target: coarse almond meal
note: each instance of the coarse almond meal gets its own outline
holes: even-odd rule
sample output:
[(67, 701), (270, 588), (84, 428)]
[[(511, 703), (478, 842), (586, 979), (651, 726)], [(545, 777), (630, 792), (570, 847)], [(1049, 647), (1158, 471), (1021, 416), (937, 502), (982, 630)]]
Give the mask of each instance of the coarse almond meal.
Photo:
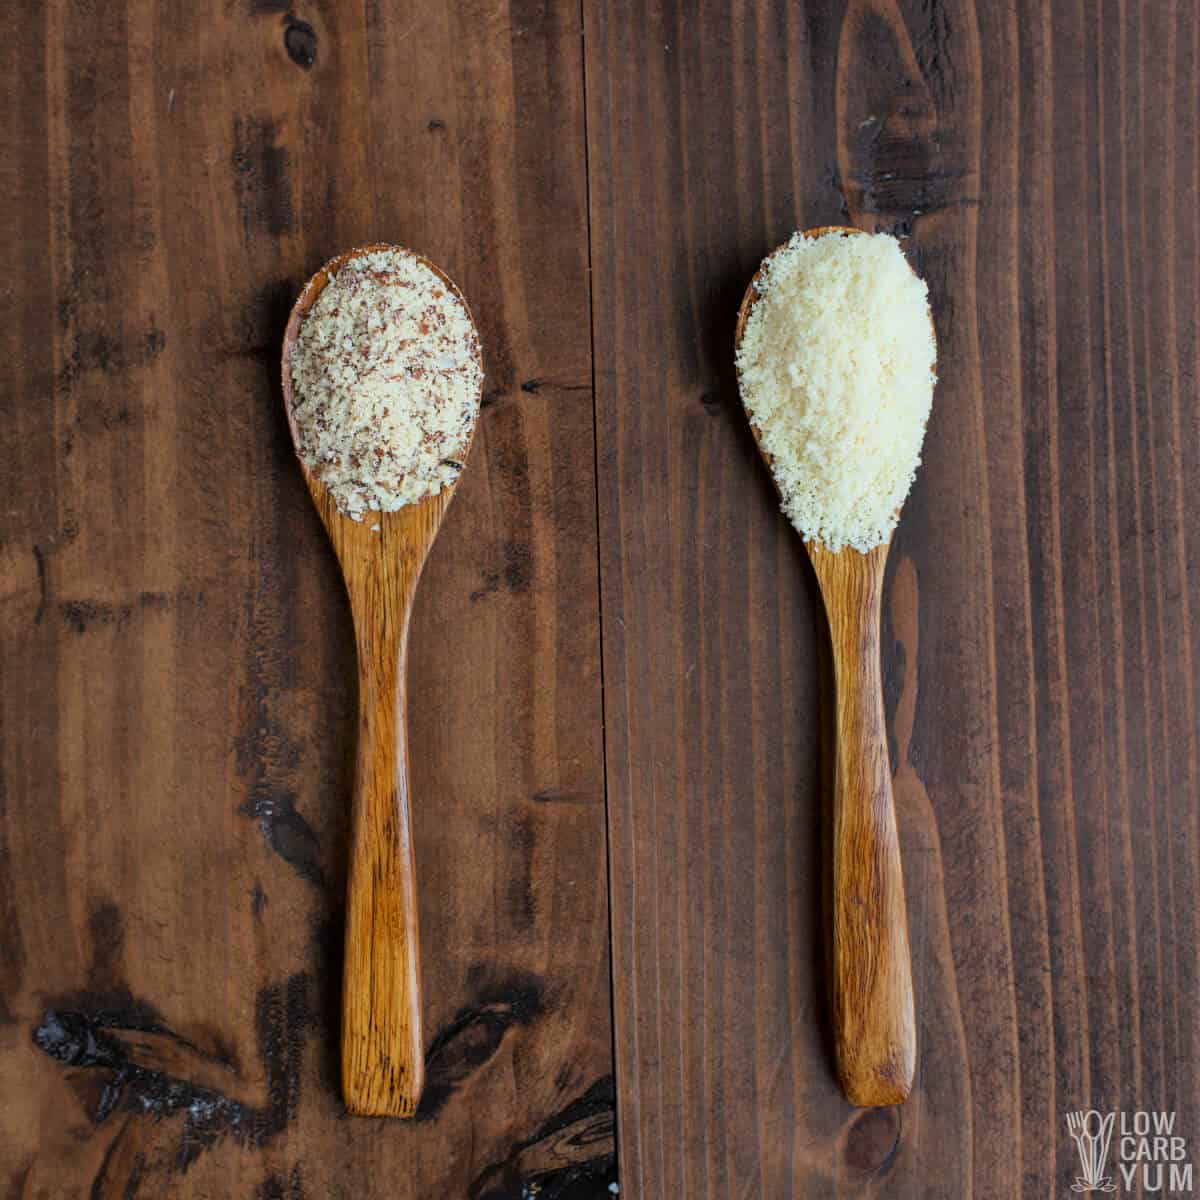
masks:
[(894, 237), (827, 233), (812, 238), (797, 234), (767, 261), (736, 357), (743, 403), (771, 462), (785, 512), (806, 540), (818, 542), (835, 552), (845, 545), (864, 552), (889, 540), (919, 462), (935, 381), (936, 348), (925, 283), (914, 274)]
[(461, 470), (479, 408), (483, 376), (478, 336), (463, 300), (417, 255), (398, 249), (384, 249), (353, 257), (331, 278), (303, 320), (290, 360), (298, 455), (309, 470), (328, 488), (340, 512), (360, 522), (365, 513), (390, 512), (434, 495), (454, 482)]

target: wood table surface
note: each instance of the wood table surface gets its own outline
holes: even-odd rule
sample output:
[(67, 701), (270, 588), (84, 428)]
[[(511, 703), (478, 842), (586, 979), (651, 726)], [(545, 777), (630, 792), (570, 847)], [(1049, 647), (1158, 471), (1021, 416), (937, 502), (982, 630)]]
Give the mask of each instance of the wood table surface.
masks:
[[(49, 1), (2, 6), (0, 436), (0, 1197), (543, 1200), (878, 1197), (1059, 1197), (1081, 1170), (1064, 1118), (1070, 1110), (1170, 1110), (1200, 1165), (1200, 722), (1200, 393), (1200, 6), (1186, 0), (832, 0), (690, 3), (683, 0)], [(883, 670), (908, 903), (919, 1036), (916, 1087), (904, 1108), (854, 1110), (840, 1097), (830, 1060), (822, 845), (828, 781), (828, 652), (813, 572), (778, 507), (737, 401), (731, 347), (737, 303), (761, 257), (796, 227), (839, 223), (895, 233), (930, 287), (941, 375), (922, 465), (894, 541), (884, 591)], [(335, 562), (292, 455), (278, 387), (280, 335), (297, 288), (331, 254), (370, 240), (412, 245), (461, 284), (480, 325), (489, 379), (475, 447), (420, 587), (410, 652), (410, 754), (425, 993), (427, 1093), (412, 1123), (347, 1117), (338, 1092), (337, 1024), (355, 701), (352, 629)]]

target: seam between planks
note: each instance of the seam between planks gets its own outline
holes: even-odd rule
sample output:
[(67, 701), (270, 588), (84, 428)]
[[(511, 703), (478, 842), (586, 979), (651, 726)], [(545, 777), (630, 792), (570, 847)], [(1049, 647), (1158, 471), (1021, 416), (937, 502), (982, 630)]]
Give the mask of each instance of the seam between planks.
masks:
[(585, 232), (587, 251), (587, 276), (590, 378), (593, 422), (593, 493), (596, 536), (595, 552), (599, 654), (602, 784), (604, 799), (605, 877), (610, 1021), (610, 1043), (613, 1083), (613, 1125), (614, 1167), (618, 1183), (620, 1179), (620, 1123), (619, 1116), (621, 1096), (618, 1077), (617, 1014), (616, 1010), (613, 905), (613, 879), (610, 814), (605, 673), (604, 599), (601, 543), (599, 421), (597, 393), (595, 310), (593, 275), (592, 186), (590, 162), (589, 101), (587, 69), (586, 19), (585, 0), (578, 0), (579, 27), (582, 130), (584, 168)]

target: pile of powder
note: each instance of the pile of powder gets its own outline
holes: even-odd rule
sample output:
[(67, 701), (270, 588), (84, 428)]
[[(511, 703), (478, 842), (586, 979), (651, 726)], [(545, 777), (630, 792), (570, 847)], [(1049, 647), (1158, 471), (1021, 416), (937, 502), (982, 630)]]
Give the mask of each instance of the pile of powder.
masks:
[(331, 278), (303, 320), (290, 360), (298, 454), (309, 470), (327, 486), (341, 512), (359, 521), (366, 512), (390, 512), (438, 493), (459, 476), (478, 412), (482, 385), (481, 353), (476, 331), (462, 298), (417, 255), (398, 249), (382, 249), (352, 258)]
[(764, 450), (771, 456), (784, 511), (806, 540), (820, 542), (834, 552), (847, 545), (864, 552), (888, 540), (915, 475), (932, 400), (936, 350), (925, 285), (910, 269), (896, 241), (887, 235), (845, 235), (832, 233), (810, 238), (797, 234), (766, 262), (736, 358), (743, 401)]

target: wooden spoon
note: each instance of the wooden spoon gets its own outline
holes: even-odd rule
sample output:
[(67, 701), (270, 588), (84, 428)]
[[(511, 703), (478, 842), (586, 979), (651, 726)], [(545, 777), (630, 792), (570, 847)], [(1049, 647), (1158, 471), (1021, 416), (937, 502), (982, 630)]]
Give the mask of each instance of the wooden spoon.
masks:
[[(889, 543), (863, 553), (847, 546), (835, 554), (816, 541), (804, 541), (817, 577), (831, 631), (836, 695), (836, 747), (833, 816), (833, 919), (832, 980), (835, 1053), (840, 1080), (849, 1101), (858, 1106), (883, 1106), (905, 1101), (911, 1089), (915, 1065), (916, 1033), (903, 878), (892, 791), (880, 665), (881, 596)], [(746, 289), (737, 320), (734, 344), (739, 348), (751, 312), (758, 298), (765, 262)], [(819, 227), (803, 232), (805, 237), (862, 232), (851, 228)], [(751, 428), (774, 481), (774, 462), (762, 445), (760, 432), (750, 417)]]
[[(406, 723), (406, 670), (409, 624), (418, 580), (458, 481), (433, 496), (390, 513), (367, 512), (360, 523), (342, 515), (324, 484), (301, 463), (302, 472), (340, 563), (353, 615), (359, 674), (359, 723), (345, 937), (342, 1043), (342, 1082), (346, 1108), (355, 1114), (412, 1117), (421, 1096), (424, 1074), (417, 907), (410, 821)], [(283, 394), (294, 445), (300, 445), (294, 416), (290, 360), (304, 318), (332, 276), (351, 259), (378, 250), (408, 251), (385, 244), (357, 248), (330, 261), (309, 280), (293, 307), (284, 336), (282, 359)], [(470, 313), (455, 283), (433, 264), (421, 259), (446, 285)]]

